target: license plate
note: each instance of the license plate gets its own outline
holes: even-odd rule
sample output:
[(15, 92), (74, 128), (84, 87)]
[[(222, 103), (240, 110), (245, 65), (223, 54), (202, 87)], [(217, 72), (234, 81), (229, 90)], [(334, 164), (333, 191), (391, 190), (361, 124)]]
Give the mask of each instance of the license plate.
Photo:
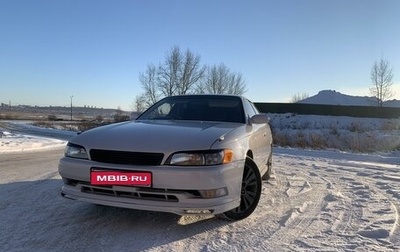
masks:
[(152, 174), (149, 172), (138, 172), (116, 171), (106, 171), (92, 170), (90, 176), (91, 185), (122, 185), (133, 186), (150, 187), (152, 184)]

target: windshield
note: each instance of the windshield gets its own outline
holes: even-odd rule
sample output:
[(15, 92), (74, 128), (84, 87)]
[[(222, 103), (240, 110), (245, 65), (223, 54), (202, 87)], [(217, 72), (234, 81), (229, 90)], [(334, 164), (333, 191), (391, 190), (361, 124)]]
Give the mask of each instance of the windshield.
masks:
[(245, 119), (241, 100), (239, 97), (223, 96), (195, 96), (189, 95), (187, 96), (167, 97), (151, 107), (140, 116), (137, 120), (184, 120), (207, 121), (231, 122), (240, 123), (245, 123)]

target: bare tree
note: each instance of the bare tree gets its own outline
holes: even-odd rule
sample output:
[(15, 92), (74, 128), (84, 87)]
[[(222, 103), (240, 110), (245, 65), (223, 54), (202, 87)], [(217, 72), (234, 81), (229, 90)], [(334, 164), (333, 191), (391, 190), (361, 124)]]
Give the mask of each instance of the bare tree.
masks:
[(159, 65), (158, 72), (158, 87), (163, 96), (170, 96), (175, 95), (178, 88), (179, 82), (179, 75), (181, 70), (182, 60), (182, 56), (179, 47), (175, 46), (166, 56), (164, 63)]
[(171, 50), (166, 56), (164, 63), (159, 65), (157, 73), (157, 88), (162, 96), (183, 95), (191, 91), (193, 86), (203, 77), (205, 71), (205, 67), (200, 65), (200, 56), (195, 54), (188, 49), (183, 55), (179, 47), (175, 46)]
[(225, 90), (224, 90), (226, 86), (222, 84), (222, 79), (226, 79), (228, 73), (228, 69), (227, 68), (223, 63), (218, 66), (215, 65), (211, 67), (208, 67), (207, 71), (206, 76), (201, 84), (200, 89), (203, 90), (203, 93), (217, 94), (221, 94), (225, 92)]
[(144, 109), (153, 104), (163, 97), (175, 95), (182, 95), (190, 93), (234, 94), (241, 95), (245, 92), (245, 81), (241, 73), (232, 73), (224, 64), (207, 68), (200, 63), (200, 56), (188, 50), (183, 54), (179, 47), (175, 46), (166, 54), (164, 62), (160, 63), (157, 67), (152, 64), (147, 65), (147, 70), (139, 75), (139, 80), (144, 93), (136, 97), (134, 107)]
[(228, 89), (227, 93), (229, 94), (238, 95), (243, 95), (246, 91), (246, 86), (245, 81), (241, 73), (230, 73), (230, 80), (228, 83)]
[(135, 100), (133, 106), (133, 110), (136, 112), (142, 112), (151, 105), (146, 98), (147, 97), (143, 94), (135, 96)]
[(381, 58), (380, 61), (375, 61), (375, 62), (371, 70), (371, 76), (372, 86), (370, 89), (371, 94), (377, 97), (379, 107), (382, 107), (384, 101), (392, 97), (394, 93), (392, 89), (393, 81), (393, 70), (390, 66), (388, 61)]
[(160, 96), (158, 90), (158, 74), (155, 66), (151, 64), (149, 64), (145, 73), (141, 73), (139, 74), (139, 78), (141, 85), (141, 86), (144, 91), (144, 92), (141, 96), (137, 96), (135, 101), (136, 105), (134, 106), (137, 106), (139, 101), (143, 105), (139, 105), (143, 107), (147, 107), (153, 104), (159, 100)]
[(214, 65), (214, 66), (208, 68), (203, 82), (198, 87), (199, 93), (223, 94), (227, 94), (242, 95), (246, 90), (246, 86), (245, 81), (241, 73), (234, 73), (229, 70), (222, 62), (219, 66)]
[(293, 95), (291, 99), (290, 100), (291, 103), (296, 103), (305, 99), (309, 98), (309, 94), (308, 93), (304, 93), (302, 94), (298, 93), (294, 95)]
[(182, 95), (192, 91), (196, 83), (200, 81), (204, 75), (205, 67), (200, 65), (200, 56), (195, 54), (189, 50), (187, 50), (184, 55), (178, 46), (175, 46), (166, 54), (164, 62), (159, 64), (157, 68), (152, 64), (147, 65), (147, 70), (139, 75), (139, 80), (144, 91), (142, 95), (138, 96), (135, 102), (141, 103), (145, 109), (156, 102), (162, 97), (176, 95)]
[(204, 75), (205, 71), (205, 66), (201, 66), (200, 63), (200, 56), (198, 55), (194, 55), (191, 51), (187, 50), (184, 57), (183, 62), (183, 67), (180, 78), (177, 94), (181, 94), (180, 95), (188, 93), (196, 83), (202, 79)]

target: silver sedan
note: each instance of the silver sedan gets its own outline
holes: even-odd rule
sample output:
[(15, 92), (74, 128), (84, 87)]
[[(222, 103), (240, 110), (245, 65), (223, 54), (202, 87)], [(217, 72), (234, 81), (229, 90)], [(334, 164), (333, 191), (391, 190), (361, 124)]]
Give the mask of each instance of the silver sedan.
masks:
[(272, 137), (267, 116), (259, 112), (249, 100), (241, 96), (219, 95), (187, 95), (167, 97), (153, 105), (135, 120), (96, 128), (82, 133), (71, 139), (67, 145), (64, 156), (59, 162), (59, 172), (63, 180), (62, 197), (98, 204), (143, 210), (171, 212), (179, 215), (200, 214), (213, 214), (231, 220), (238, 220), (248, 217), (257, 207), (261, 193), (262, 179), (267, 179), (271, 176), (272, 150)]

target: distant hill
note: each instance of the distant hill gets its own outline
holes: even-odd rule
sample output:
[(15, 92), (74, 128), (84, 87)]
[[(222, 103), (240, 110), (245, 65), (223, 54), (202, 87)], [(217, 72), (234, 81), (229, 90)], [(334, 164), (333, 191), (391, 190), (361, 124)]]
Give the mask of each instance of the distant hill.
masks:
[[(377, 106), (377, 100), (375, 97), (361, 96), (354, 96), (343, 94), (334, 90), (321, 90), (318, 94), (302, 100), (297, 103), (309, 104), (313, 104), (336, 105), (340, 105), (361, 106)], [(391, 100), (383, 103), (383, 107), (400, 107), (400, 101), (396, 100)]]
[(394, 100), (396, 99), (388, 101), (387, 101), (383, 103), (383, 106), (388, 107), (400, 107), (400, 101), (398, 100)]

